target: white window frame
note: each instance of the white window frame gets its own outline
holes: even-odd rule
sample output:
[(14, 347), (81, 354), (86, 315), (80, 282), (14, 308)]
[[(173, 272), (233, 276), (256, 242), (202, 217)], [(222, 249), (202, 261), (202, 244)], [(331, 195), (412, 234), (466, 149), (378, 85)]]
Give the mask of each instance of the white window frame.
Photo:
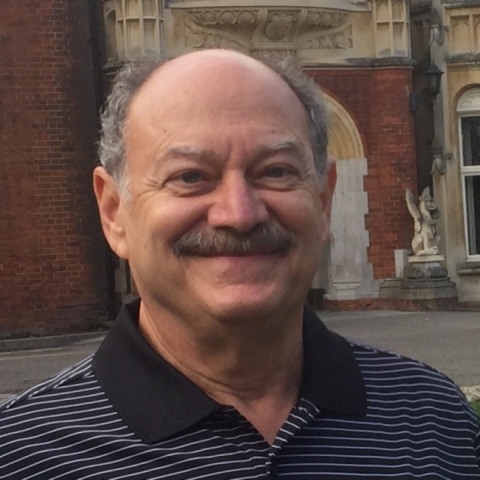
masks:
[(468, 201), (466, 187), (466, 178), (474, 176), (480, 177), (480, 165), (476, 166), (465, 166), (464, 157), (464, 148), (462, 128), (462, 119), (470, 117), (480, 117), (480, 88), (476, 88), (468, 91), (462, 96), (458, 103), (457, 109), (458, 121), (459, 143), (461, 184), (462, 190), (464, 228), (465, 240), (466, 262), (480, 262), (480, 251), (478, 254), (470, 255), (471, 248), (470, 241), (468, 209)]

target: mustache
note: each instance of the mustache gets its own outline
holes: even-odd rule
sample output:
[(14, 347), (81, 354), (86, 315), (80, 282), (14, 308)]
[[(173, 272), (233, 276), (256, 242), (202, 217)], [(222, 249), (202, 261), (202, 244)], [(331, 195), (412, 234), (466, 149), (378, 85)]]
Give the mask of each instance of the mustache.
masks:
[(269, 222), (269, 223), (257, 225), (249, 231), (245, 233), (241, 233), (230, 227), (214, 228), (214, 229), (207, 227), (190, 231), (181, 236), (173, 245), (173, 251), (176, 256), (188, 255), (203, 256), (265, 254), (280, 252), (284, 252), (295, 248), (298, 243), (296, 237), (291, 233), (275, 222)]

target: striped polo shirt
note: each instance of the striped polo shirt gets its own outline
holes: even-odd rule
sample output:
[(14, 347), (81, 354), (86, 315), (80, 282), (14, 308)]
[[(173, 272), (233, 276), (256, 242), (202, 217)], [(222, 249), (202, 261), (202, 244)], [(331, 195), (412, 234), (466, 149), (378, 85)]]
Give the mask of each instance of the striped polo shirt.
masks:
[(137, 326), (139, 302), (135, 301), (123, 309), (97, 353), (0, 406), (0, 480), (117, 480), (272, 479), (276, 478), (295, 479), (480, 479), (480, 429), (479, 420), (455, 385), (443, 375), (415, 361), (349, 341), (328, 330), (310, 310), (304, 314), (304, 369), (299, 399), (272, 445), (268, 444), (251, 424), (233, 407), (217, 403), (158, 355), (141, 335)]

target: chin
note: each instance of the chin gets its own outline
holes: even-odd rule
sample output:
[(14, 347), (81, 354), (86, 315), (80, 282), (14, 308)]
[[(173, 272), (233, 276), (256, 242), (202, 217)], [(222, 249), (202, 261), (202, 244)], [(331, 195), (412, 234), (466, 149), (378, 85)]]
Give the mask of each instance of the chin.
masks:
[(263, 289), (257, 286), (248, 288), (244, 288), (240, 286), (234, 286), (231, 293), (224, 292), (220, 295), (205, 297), (209, 299), (203, 302), (207, 311), (214, 317), (229, 322), (235, 322), (240, 321), (244, 322), (253, 321), (257, 321), (259, 317), (265, 318), (269, 316), (286, 310), (291, 303), (291, 296), (282, 290), (282, 292), (262, 291)]

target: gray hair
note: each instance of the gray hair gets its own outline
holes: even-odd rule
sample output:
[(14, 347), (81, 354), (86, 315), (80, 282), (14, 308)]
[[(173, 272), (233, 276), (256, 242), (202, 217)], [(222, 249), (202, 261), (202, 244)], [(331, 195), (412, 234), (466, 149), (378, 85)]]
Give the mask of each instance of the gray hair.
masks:
[[(169, 60), (154, 58), (143, 58), (127, 62), (118, 72), (115, 77), (112, 90), (101, 113), (101, 132), (99, 146), (99, 158), (101, 163), (119, 186), (126, 187), (126, 180), (124, 174), (126, 159), (124, 138), (128, 108), (134, 96), (151, 75)], [(290, 87), (304, 107), (310, 120), (312, 149), (314, 156), (315, 166), (319, 177), (322, 179), (327, 159), (328, 131), (328, 116), (327, 109), (320, 90), (313, 80), (304, 73), (296, 60), (290, 56), (280, 59), (269, 56), (258, 60), (279, 75)]]

